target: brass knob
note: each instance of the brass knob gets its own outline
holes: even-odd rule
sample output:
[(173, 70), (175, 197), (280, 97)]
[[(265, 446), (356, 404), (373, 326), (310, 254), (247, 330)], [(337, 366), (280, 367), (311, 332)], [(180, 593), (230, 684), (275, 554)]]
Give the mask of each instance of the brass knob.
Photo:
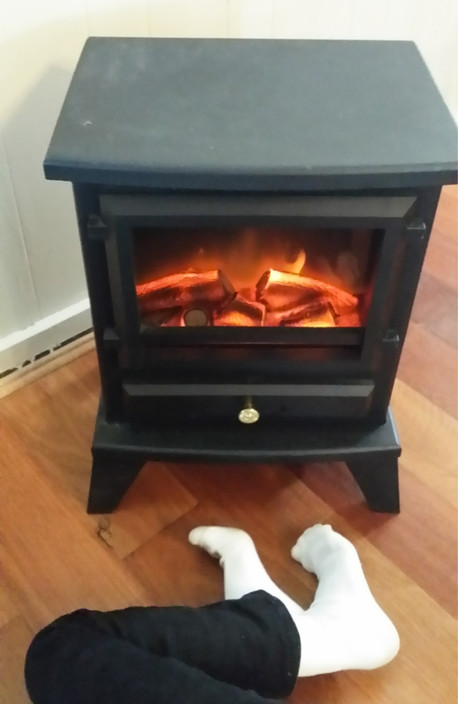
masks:
[(259, 412), (253, 407), (251, 399), (247, 398), (245, 402), (244, 406), (238, 415), (239, 421), (245, 424), (251, 424), (255, 423), (259, 420), (260, 416)]

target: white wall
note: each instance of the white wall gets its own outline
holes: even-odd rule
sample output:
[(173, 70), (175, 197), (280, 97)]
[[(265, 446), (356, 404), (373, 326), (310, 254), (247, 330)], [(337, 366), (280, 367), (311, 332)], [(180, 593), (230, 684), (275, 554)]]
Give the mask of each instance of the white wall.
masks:
[(64, 0), (0, 0), (0, 371), (21, 365), (26, 359), (91, 326), (70, 185), (45, 181), (42, 172), (42, 161), (73, 70), (85, 38), (89, 35), (173, 36), (408, 39), (416, 41), (450, 109), (458, 116), (458, 82), (455, 75), (458, 62), (458, 3), (454, 0), (251, 0)]

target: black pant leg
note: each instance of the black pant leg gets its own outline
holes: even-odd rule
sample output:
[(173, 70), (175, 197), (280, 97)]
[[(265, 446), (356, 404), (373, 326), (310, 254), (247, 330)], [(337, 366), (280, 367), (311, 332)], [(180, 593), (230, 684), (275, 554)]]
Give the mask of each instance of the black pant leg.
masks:
[(156, 654), (175, 658), (199, 669), (217, 679), (245, 689), (252, 689), (265, 697), (285, 697), (292, 691), (296, 680), (300, 657), (300, 639), (296, 627), (283, 603), (266, 592), (258, 591), (239, 599), (223, 601), (198, 608), (182, 607), (136, 607), (107, 613), (91, 612), (91, 615), (106, 632), (116, 634), (148, 651)]
[(107, 701), (114, 704), (129, 697), (140, 704), (144, 702), (202, 704), (215, 701), (237, 703), (267, 701), (243, 690), (254, 690), (264, 697), (286, 696), (292, 689), (296, 679), (300, 655), (300, 642), (296, 627), (282, 603), (264, 592), (258, 592), (237, 600), (226, 601), (196, 609), (185, 607), (136, 607), (110, 612), (82, 611), (62, 617), (39, 633), (29, 649), (26, 666), (26, 680), (33, 701), (37, 704), (75, 704)]
[(121, 638), (101, 632), (93, 621), (87, 619), (85, 612), (76, 612), (58, 620), (39, 633), (33, 641), (27, 654), (25, 671), (27, 688), (33, 704), (217, 704), (274, 704), (273, 700), (264, 698), (252, 691), (244, 691), (233, 685), (217, 681), (204, 673), (173, 658), (154, 655)]

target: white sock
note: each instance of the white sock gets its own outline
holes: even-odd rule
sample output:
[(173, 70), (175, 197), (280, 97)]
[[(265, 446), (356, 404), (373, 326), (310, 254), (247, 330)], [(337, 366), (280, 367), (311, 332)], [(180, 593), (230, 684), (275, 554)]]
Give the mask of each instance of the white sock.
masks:
[(300, 634), (302, 650), (299, 676), (307, 676), (351, 669), (373, 669), (384, 665), (394, 658), (399, 649), (399, 636), (393, 624), (378, 605), (371, 593), (363, 572), (356, 550), (350, 542), (326, 525), (317, 525), (305, 531), (291, 551), (293, 558), (300, 562), (305, 569), (316, 574), (318, 579), (318, 586), (313, 604), (295, 622)]
[(300, 617), (304, 610), (298, 605), (274, 583), (266, 571), (259, 557), (252, 539), (245, 531), (236, 528), (211, 526), (201, 526), (192, 530), (189, 535), (190, 542), (203, 548), (212, 556), (218, 558), (224, 573), (224, 594), (226, 599), (237, 599), (253, 591), (262, 590), (276, 597), (283, 602), (293, 619)]
[(305, 531), (291, 551), (293, 557), (301, 563), (305, 569), (316, 574), (319, 582), (314, 601), (308, 610), (304, 610), (276, 585), (266, 572), (250, 536), (240, 529), (209, 526), (195, 528), (189, 535), (190, 542), (203, 548), (212, 556), (219, 558), (224, 571), (224, 592), (227, 599), (239, 598), (253, 591), (264, 590), (282, 601), (296, 624), (301, 639), (301, 658), (298, 677), (334, 672), (346, 669), (372, 669), (388, 663), (399, 650), (399, 639), (396, 629), (375, 601), (369, 589), (356, 551), (349, 541), (333, 531), (330, 526), (317, 525)]

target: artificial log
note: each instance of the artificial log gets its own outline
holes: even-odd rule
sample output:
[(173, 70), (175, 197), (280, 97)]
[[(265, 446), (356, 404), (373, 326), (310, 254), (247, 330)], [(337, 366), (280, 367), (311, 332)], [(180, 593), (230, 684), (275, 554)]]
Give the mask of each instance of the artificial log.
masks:
[(166, 321), (161, 326), (168, 327), (184, 327), (183, 310), (178, 308), (174, 315), (172, 316)]
[(302, 318), (297, 319), (284, 323), (285, 326), (294, 327), (336, 327), (336, 323), (333, 315), (329, 307), (320, 313), (318, 311), (314, 314), (308, 314)]
[(247, 299), (238, 293), (234, 298), (230, 300), (224, 308), (214, 316), (214, 325), (219, 326), (233, 326), (252, 327), (264, 325), (265, 307), (262, 303)]
[(286, 311), (301, 305), (324, 299), (330, 304), (337, 315), (354, 312), (359, 299), (337, 287), (306, 276), (270, 269), (263, 274), (256, 287), (257, 299), (266, 304), (269, 311)]
[(337, 321), (337, 327), (361, 327), (361, 322), (360, 315), (356, 312), (352, 312), (354, 313), (349, 313), (344, 315), (338, 316)]
[(217, 270), (202, 272), (187, 271), (170, 275), (136, 286), (136, 290), (140, 311), (143, 313), (176, 307), (187, 308), (198, 307), (199, 302), (210, 304), (219, 305), (236, 293), (231, 284), (221, 271)]
[(265, 324), (268, 326), (277, 326), (294, 324), (299, 321), (312, 320), (318, 320), (322, 318), (334, 324), (334, 319), (331, 312), (327, 299), (323, 297), (317, 297), (316, 299), (285, 310), (271, 310), (266, 313), (266, 320)]
[(182, 308), (178, 307), (173, 307), (175, 308), (156, 310), (141, 315), (141, 320), (143, 324), (152, 326), (153, 327), (180, 327), (184, 325)]

